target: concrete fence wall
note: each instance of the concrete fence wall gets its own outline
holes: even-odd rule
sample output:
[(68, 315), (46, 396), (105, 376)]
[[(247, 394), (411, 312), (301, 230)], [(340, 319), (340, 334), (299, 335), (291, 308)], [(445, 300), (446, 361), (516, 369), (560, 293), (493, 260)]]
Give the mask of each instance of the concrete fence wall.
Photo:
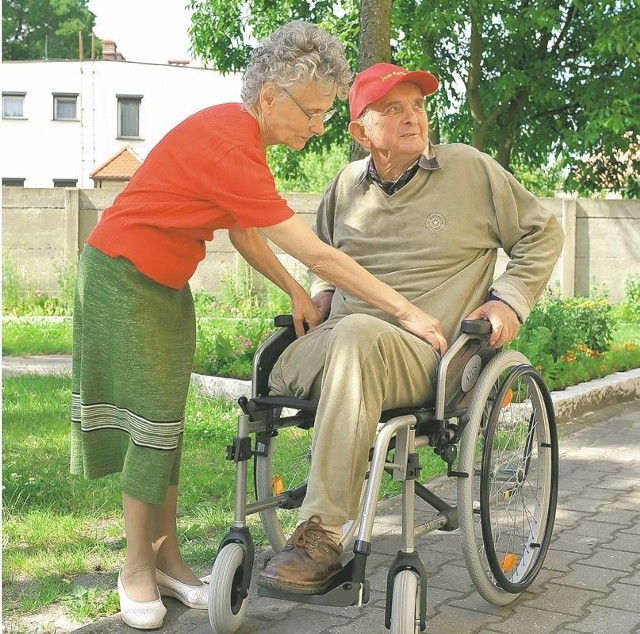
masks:
[[(83, 244), (105, 208), (111, 204), (116, 192), (97, 189), (60, 189), (2, 188), (3, 260), (13, 265), (21, 277), (37, 290), (53, 295), (59, 291), (60, 279), (76, 261)], [(569, 199), (542, 199), (543, 204), (563, 223), (566, 239), (563, 253), (550, 282), (559, 285), (566, 296), (587, 295), (595, 286), (607, 290), (612, 302), (624, 298), (624, 282), (629, 275), (640, 274), (640, 201)], [(207, 257), (200, 265), (192, 281), (192, 288), (219, 291), (221, 275), (238, 274), (246, 269), (244, 262), (231, 245), (225, 231), (219, 231), (207, 246)], [(286, 198), (293, 209), (311, 225), (320, 196), (316, 194), (287, 194)], [(298, 277), (305, 275), (301, 265), (276, 249), (286, 266)], [(502, 270), (508, 261), (504, 253), (499, 260), (498, 269)]]

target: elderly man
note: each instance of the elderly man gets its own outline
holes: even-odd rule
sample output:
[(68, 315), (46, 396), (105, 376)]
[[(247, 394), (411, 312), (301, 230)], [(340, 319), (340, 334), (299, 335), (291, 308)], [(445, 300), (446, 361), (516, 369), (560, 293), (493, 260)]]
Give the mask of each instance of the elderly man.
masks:
[[(408, 71), (392, 64), (376, 64), (357, 75), (349, 95), (351, 135), (371, 156), (343, 167), (327, 188), (317, 214), (316, 231), (320, 238), (348, 255), (433, 317), (437, 340), (424, 341), (391, 323), (387, 315), (317, 279), (312, 284), (312, 297), (328, 320), (290, 346), (271, 372), (271, 393), (318, 399), (313, 452), (307, 494), (300, 512), (301, 523), (283, 551), (274, 557), (259, 577), (259, 585), (301, 594), (321, 593), (341, 566), (342, 548), (339, 543), (342, 524), (356, 516), (368, 459), (381, 411), (398, 407), (424, 405), (433, 399), (436, 364), (449, 343), (455, 338), (463, 318), (490, 320), (493, 329), (489, 344), (497, 348), (512, 340), (546, 285), (563, 246), (560, 224), (506, 171), (487, 155), (465, 144), (430, 145), (424, 97), (438, 89), (438, 80), (426, 71)], [(498, 248), (509, 254), (510, 262), (505, 273), (493, 280)]]

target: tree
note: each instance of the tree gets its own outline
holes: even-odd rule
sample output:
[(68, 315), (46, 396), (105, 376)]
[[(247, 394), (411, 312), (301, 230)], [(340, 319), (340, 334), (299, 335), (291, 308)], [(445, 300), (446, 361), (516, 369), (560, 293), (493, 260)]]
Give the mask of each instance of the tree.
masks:
[(249, 54), (249, 34), (259, 39), (285, 21), (297, 17), (322, 24), (340, 36), (346, 44), (355, 68), (368, 58), (369, 50), (353, 51), (354, 43), (358, 41), (358, 26), (385, 22), (384, 7), (392, 8), (390, 23), (391, 61), (413, 68), (429, 68), (441, 79), (441, 90), (430, 99), (430, 120), (437, 137), (445, 142), (464, 141), (492, 155), (508, 170), (547, 170), (550, 164), (561, 165), (572, 175), (588, 157), (603, 148), (605, 152), (625, 151), (625, 131), (640, 129), (640, 26), (640, 14), (634, 0), (442, 0), (433, 8), (418, 0), (382, 0), (363, 2), (361, 16), (352, 0), (310, 2), (297, 0), (272, 3), (261, 0), (191, 0), (194, 16), (191, 32), (195, 53), (213, 62), (220, 71), (242, 70)]
[(71, 59), (77, 59), (79, 55), (79, 32), (83, 33), (85, 42), (89, 42), (95, 23), (95, 16), (87, 7), (88, 0), (3, 0), (3, 10), (2, 23), (3, 37), (2, 52), (4, 60)]
[(413, 0), (397, 0), (394, 6), (394, 26), (403, 36), (394, 53), (400, 61), (432, 68), (443, 82), (445, 90), (437, 97), (443, 137), (447, 140), (465, 141), (491, 154), (508, 169), (523, 165), (543, 168), (551, 161), (563, 161), (569, 172), (577, 169), (586, 157), (601, 147), (611, 151), (625, 148), (624, 133), (640, 124), (640, 95), (634, 87), (640, 83), (640, 15), (633, 0), (610, 2), (598, 0), (526, 0), (510, 1), (470, 0), (463, 5), (457, 0), (446, 0), (439, 3), (439, 10), (426, 15)]

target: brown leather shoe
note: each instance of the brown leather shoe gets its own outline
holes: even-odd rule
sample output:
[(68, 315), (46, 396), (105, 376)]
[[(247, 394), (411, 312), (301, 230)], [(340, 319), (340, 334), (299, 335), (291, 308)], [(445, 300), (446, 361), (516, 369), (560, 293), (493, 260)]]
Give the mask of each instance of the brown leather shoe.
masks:
[(331, 579), (342, 567), (342, 545), (335, 542), (321, 525), (321, 518), (315, 515), (300, 524), (288, 541), (283, 551), (274, 556), (258, 577), (258, 586), (300, 594), (313, 594), (322, 593), (328, 586)]

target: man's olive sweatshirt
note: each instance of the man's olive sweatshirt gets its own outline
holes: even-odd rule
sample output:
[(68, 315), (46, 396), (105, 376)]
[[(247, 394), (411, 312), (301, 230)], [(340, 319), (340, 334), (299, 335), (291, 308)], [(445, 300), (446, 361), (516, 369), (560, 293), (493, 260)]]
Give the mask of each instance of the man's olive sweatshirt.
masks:
[[(490, 157), (466, 144), (430, 146), (430, 157), (437, 169), (419, 169), (415, 176), (397, 192), (389, 196), (368, 178), (362, 178), (369, 158), (349, 164), (339, 172), (327, 188), (317, 213), (315, 231), (322, 240), (348, 254), (371, 273), (398, 291), (414, 304), (441, 321), (447, 340), (451, 342), (459, 330), (460, 322), (473, 310), (485, 302), (490, 292), (511, 306), (522, 322), (526, 319), (534, 304), (544, 290), (562, 250), (563, 233), (559, 223), (515, 178)], [(353, 313), (366, 313), (392, 322), (391, 316), (338, 289), (332, 300), (331, 317), (336, 318)], [(494, 272), (499, 248), (510, 257), (506, 270), (494, 280)], [(326, 282), (312, 276), (312, 294), (333, 288)]]

